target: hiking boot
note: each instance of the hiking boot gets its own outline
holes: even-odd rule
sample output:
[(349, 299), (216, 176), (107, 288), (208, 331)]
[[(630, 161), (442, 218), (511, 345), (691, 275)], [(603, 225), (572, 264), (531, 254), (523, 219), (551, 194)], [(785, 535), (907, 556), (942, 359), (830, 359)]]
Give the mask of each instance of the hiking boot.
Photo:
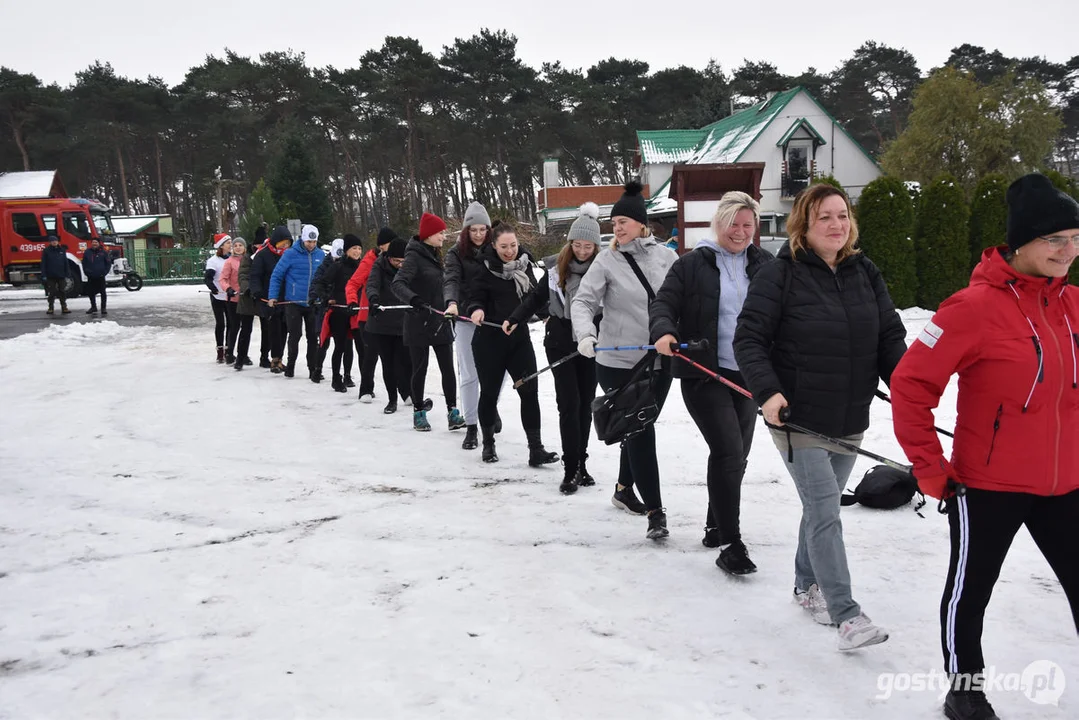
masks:
[(320, 370), (311, 370), (309, 373), (309, 377), (310, 381), (316, 384), (322, 383), (323, 376)]
[(96, 307), (91, 307), (91, 308), (87, 310), (85, 314), (90, 315), (98, 314), (97, 313), (98, 311)]
[(740, 576), (755, 573), (757, 568), (748, 555), (747, 549), (741, 540), (736, 540), (722, 550), (716, 560), (717, 567), (732, 575)]
[(217, 348), (217, 364), (225, 364), (225, 348), (222, 346)]
[(669, 532), (667, 528), (667, 520), (664, 508), (659, 508), (648, 512), (648, 529), (646, 535), (647, 539), (658, 540), (663, 539), (669, 536)]
[[(383, 413), (388, 415), (396, 413), (398, 406), (396, 400), (391, 399), (384, 408)], [(361, 402), (363, 397), (361, 396)]]
[[(352, 388), (356, 387), (356, 383), (353, 381), (349, 375), (345, 375), (344, 380), (344, 384), (346, 388)], [(372, 394), (371, 394), (373, 399), (373, 392)]]
[(62, 304), (61, 308), (62, 314), (69, 314), (72, 312), (71, 311), (66, 305)]
[(887, 631), (874, 624), (863, 612), (855, 617), (840, 623), (838, 631), (838, 649), (844, 652), (885, 642), (889, 637)]
[(495, 449), (494, 432), (493, 427), (484, 426), (482, 429), (483, 440), (482, 438), (482, 452), (481, 457), (484, 463), (493, 463), (498, 461), (498, 457)]
[(259, 367), (265, 369), (271, 369), (273, 366), (270, 359), (266, 356), (260, 356)]
[(795, 602), (812, 617), (812, 619), (819, 624), (835, 626), (829, 614), (826, 601), (817, 584), (813, 583), (805, 592), (795, 588), (793, 596)]
[(280, 359), (273, 359), (270, 366), (270, 370), (272, 374), (279, 374), (284, 372), (284, 367)]
[(585, 462), (588, 456), (584, 454), (581, 459), (578, 466), (575, 479), (575, 484), (581, 487), (590, 487), (595, 485), (595, 480), (588, 472), (586, 468)]
[(709, 548), (718, 548), (722, 544), (722, 540), (719, 528), (709, 527), (706, 526), (704, 536), (702, 539), (702, 546)]
[(423, 432), (427, 432), (431, 431), (431, 426), (428, 421), (426, 415), (426, 411), (422, 410), (418, 411), (414, 411), (414, 430)]
[(559, 486), (559, 490), (561, 493), (566, 495), (573, 494), (577, 491), (577, 481), (576, 481), (578, 470), (568, 467), (565, 467), (563, 482)]
[(637, 497), (632, 486), (620, 489), (616, 483), (616, 489), (612, 497), (612, 503), (615, 507), (634, 515), (646, 515), (647, 509)]
[(466, 432), (465, 437), (462, 443), (462, 449), (469, 450), (478, 448), (477, 431), (478, 429), (476, 425), (466, 425)]
[(236, 361), (236, 356), (231, 352), (226, 350), (224, 358), (226, 364), (233, 365)]
[(465, 419), (457, 408), (450, 408), (447, 414), (448, 425), (448, 429), (452, 431), (466, 427)]
[(335, 375), (332, 380), (331, 386), (334, 391), (339, 393), (343, 393), (347, 392), (347, 389), (342, 378), (338, 375)]
[(290, 362), (285, 365), (284, 371), (283, 375), (287, 378), (293, 378), (295, 375), (295, 362)]
[(943, 707), (944, 715), (951, 720), (1000, 720), (982, 690), (957, 690), (953, 688), (947, 694)]
[(557, 453), (546, 450), (541, 441), (539, 430), (534, 430), (525, 432), (529, 448), (529, 455), (528, 464), (532, 467), (539, 467), (543, 465), (550, 464), (558, 461), (559, 457)]
[(244, 364), (241, 359), (237, 359), (233, 366), (235, 371), (242, 371), (244, 368)]

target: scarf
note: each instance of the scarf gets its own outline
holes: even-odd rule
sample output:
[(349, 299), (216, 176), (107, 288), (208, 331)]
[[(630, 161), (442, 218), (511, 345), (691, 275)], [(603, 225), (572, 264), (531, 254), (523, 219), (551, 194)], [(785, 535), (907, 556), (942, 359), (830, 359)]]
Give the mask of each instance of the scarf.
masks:
[(284, 251), (284, 249), (278, 249), (267, 239), (262, 245), (260, 249), (268, 250), (274, 254), (280, 256)]
[(548, 271), (549, 288), (552, 292), (549, 304), (549, 310), (552, 315), (559, 318), (568, 319), (567, 307), (569, 308), (582, 280), (583, 276), (595, 258), (595, 256), (584, 262), (579, 261), (575, 257), (571, 258), (567, 269), (569, 274), (565, 279), (565, 291), (560, 286), (560, 278), (557, 265), (557, 256), (552, 256), (544, 261)]
[(528, 256), (522, 253), (517, 259), (509, 262), (502, 262), (500, 271), (493, 269), (491, 260), (485, 260), (485, 266), (495, 276), (507, 280), (512, 280), (515, 284), (515, 289), (519, 299), (531, 290), (532, 284), (527, 271), (530, 266), (530, 261)]

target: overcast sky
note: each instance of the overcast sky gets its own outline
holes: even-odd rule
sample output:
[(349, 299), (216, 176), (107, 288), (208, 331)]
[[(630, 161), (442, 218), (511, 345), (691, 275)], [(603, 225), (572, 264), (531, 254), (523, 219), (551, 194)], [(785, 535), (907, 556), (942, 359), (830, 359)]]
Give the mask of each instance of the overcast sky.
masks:
[(70, 12), (24, 0), (1, 0), (0, 10), (5, 30), (0, 46), (0, 64), (63, 85), (73, 84), (75, 73), (97, 60), (110, 62), (120, 75), (137, 78), (160, 76), (170, 85), (179, 84), (188, 68), (202, 63), (207, 54), (222, 55), (225, 47), (252, 58), (265, 51), (293, 49), (304, 53), (310, 66), (354, 67), (365, 50), (380, 47), (386, 35), (412, 36), (436, 56), (456, 38), (473, 36), (480, 28), (505, 29), (518, 37), (518, 55), (537, 70), (544, 61), (561, 60), (565, 66), (585, 68), (608, 57), (641, 59), (655, 69), (685, 65), (701, 68), (713, 57), (729, 72), (747, 59), (772, 61), (782, 73), (798, 74), (810, 66), (830, 72), (867, 39), (907, 49), (914, 54), (923, 72), (946, 61), (951, 48), (966, 42), (1014, 56), (1038, 55), (1060, 63), (1079, 51), (1073, 30), (1079, 18), (1075, 0), (1000, 1), (908, 0), (898, 4), (873, 0), (845, 1), (777, 0), (749, 3), (697, 0), (634, 2), (570, 0), (288, 0), (184, 0), (166, 3), (143, 0), (103, 0), (72, 6)]

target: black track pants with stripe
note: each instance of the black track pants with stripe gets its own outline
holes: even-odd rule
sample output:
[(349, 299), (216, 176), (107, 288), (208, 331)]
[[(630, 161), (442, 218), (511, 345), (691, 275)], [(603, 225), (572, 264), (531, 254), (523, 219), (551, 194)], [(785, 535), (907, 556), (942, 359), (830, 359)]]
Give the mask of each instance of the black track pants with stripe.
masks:
[(946, 672), (968, 674), (980, 673), (985, 667), (981, 644), (984, 615), (1003, 563), (1015, 535), (1024, 524), (1060, 582), (1070, 606), (1077, 633), (1079, 630), (1079, 490), (1060, 496), (1045, 497), (1031, 494), (968, 489), (963, 497), (952, 497), (947, 503), (951, 535), (951, 562), (941, 605), (942, 645)]

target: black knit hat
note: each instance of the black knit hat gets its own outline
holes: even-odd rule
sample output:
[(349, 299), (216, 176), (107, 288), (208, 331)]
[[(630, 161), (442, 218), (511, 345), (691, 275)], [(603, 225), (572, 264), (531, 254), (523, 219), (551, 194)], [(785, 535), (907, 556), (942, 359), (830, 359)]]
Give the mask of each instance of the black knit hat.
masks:
[(343, 252), (347, 253), (348, 250), (352, 247), (362, 247), (362, 242), (360, 238), (353, 234), (349, 233), (344, 235), (343, 240)]
[(622, 216), (630, 218), (646, 226), (648, 222), (645, 199), (641, 193), (643, 188), (639, 181), (631, 181), (625, 184), (625, 192), (612, 208), (610, 215), (612, 219), (617, 216)]
[(1019, 178), (1009, 186), (1006, 197), (1008, 206), (1007, 227), (1007, 244), (1013, 252), (1036, 238), (1051, 235), (1059, 231), (1079, 228), (1079, 203), (1063, 192), (1055, 188), (1045, 175), (1033, 173)]
[(267, 234), (265, 226), (261, 225), (255, 231), (254, 239), (254, 243), (256, 246), (262, 244), (267, 238)]
[(388, 227), (384, 227), (380, 229), (377, 238), (376, 245), (379, 247), (389, 243), (398, 237), (394, 231)]
[(405, 240), (398, 238), (394, 238), (389, 242), (389, 246), (386, 252), (388, 258), (404, 258), (407, 245)]
[(276, 245), (283, 240), (292, 240), (291, 234), (286, 225), (277, 225), (274, 229), (271, 235), (271, 244)]

